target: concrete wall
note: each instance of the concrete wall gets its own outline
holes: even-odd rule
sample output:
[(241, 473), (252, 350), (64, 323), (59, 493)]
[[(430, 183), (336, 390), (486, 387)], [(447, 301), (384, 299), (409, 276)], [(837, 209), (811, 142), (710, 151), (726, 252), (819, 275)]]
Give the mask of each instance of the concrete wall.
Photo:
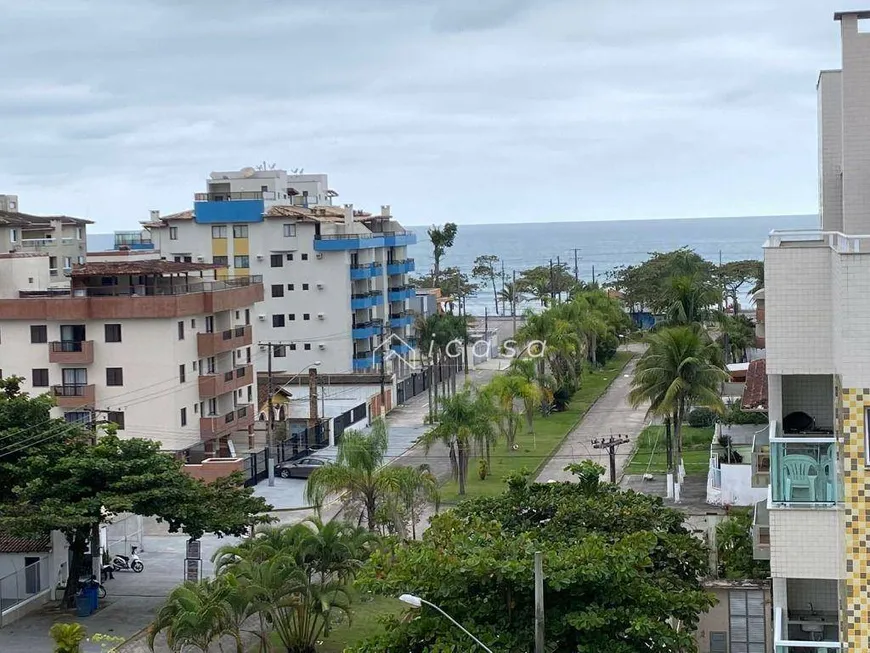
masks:
[(15, 253), (17, 254), (0, 254), (0, 298), (7, 299), (18, 299), (20, 291), (35, 291), (48, 289), (51, 284), (48, 263), (49, 258), (48, 254)]
[(870, 35), (859, 32), (857, 15), (843, 16), (841, 23), (842, 49), (843, 186), (843, 212), (844, 232), (852, 234), (870, 234), (870, 121), (867, 116), (870, 105)]
[(836, 579), (843, 578), (845, 573), (844, 524), (843, 509), (783, 508), (772, 507), (770, 511), (771, 559), (771, 576), (781, 578)]
[[(752, 471), (751, 460), (747, 459), (745, 464), (720, 464), (719, 468), (720, 478), (720, 488), (716, 489), (708, 482), (707, 504), (715, 505), (751, 506), (767, 497), (767, 488), (752, 488)], [(712, 479), (714, 470), (711, 468), (708, 481)]]
[(209, 483), (238, 471), (244, 471), (244, 460), (241, 458), (210, 458), (205, 460), (200, 464), (192, 464), (184, 465), (183, 470), (189, 475), (205, 482)]
[(832, 430), (834, 425), (834, 406), (835, 400), (833, 388), (833, 375), (789, 375), (782, 377), (782, 413), (783, 417), (795, 411), (802, 411), (813, 417), (817, 428)]
[(842, 93), (842, 76), (840, 71), (821, 71), (817, 87), (818, 97), (819, 147), (819, 184), (820, 212), (822, 220), (822, 229), (830, 231), (843, 231), (843, 188)]

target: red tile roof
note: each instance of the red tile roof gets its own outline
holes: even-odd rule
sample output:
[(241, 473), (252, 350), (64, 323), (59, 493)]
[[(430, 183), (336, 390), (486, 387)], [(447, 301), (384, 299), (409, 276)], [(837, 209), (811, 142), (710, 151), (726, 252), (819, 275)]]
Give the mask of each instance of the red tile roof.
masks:
[(218, 269), (225, 266), (208, 263), (178, 262), (158, 259), (131, 261), (94, 262), (74, 266), (70, 274), (73, 277), (129, 275), (157, 275), (190, 272), (195, 272)]
[(766, 370), (766, 359), (758, 359), (750, 363), (746, 376), (746, 381), (742, 401), (742, 406), (743, 410), (752, 411), (768, 411), (768, 380)]
[(16, 537), (0, 533), (0, 553), (18, 553), (45, 552), (50, 550), (51, 544), (50, 536), (35, 538), (28, 538)]

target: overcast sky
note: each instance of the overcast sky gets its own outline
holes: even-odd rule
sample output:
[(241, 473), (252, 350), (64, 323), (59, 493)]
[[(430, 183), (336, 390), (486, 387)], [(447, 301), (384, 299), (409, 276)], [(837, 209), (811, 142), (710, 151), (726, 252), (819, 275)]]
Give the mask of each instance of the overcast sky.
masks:
[(154, 208), (168, 213), (189, 208), (211, 170), (237, 169), (262, 162), (328, 174), (339, 201), (370, 209), (387, 203), (404, 223), (483, 223), (810, 213), (817, 209), (816, 118), (815, 86), (818, 69), (839, 67), (839, 32), (832, 13), (847, 6), (828, 0), (337, 0), (0, 0), (0, 193), (18, 193), (24, 212), (65, 214), (96, 219), (96, 233), (133, 227)]

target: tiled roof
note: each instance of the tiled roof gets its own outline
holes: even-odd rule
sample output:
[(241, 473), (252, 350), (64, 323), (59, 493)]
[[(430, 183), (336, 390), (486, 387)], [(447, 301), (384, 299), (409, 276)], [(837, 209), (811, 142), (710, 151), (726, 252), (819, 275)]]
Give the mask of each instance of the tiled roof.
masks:
[(132, 261), (94, 262), (74, 266), (70, 274), (73, 277), (132, 275), (155, 275), (190, 272), (195, 272), (218, 269), (225, 266), (208, 263), (181, 262), (153, 259), (148, 260)]
[(18, 553), (45, 552), (50, 550), (51, 544), (50, 536), (46, 536), (38, 538), (29, 538), (17, 537), (0, 533), (0, 553)]
[(750, 363), (746, 376), (745, 388), (743, 393), (742, 404), (743, 410), (764, 411), (768, 410), (768, 380), (766, 372), (766, 359), (758, 359)]
[(23, 227), (32, 226), (42, 227), (43, 226), (49, 226), (52, 221), (60, 221), (64, 224), (73, 224), (77, 225), (90, 224), (94, 223), (89, 220), (67, 216), (39, 216), (15, 212), (4, 211), (0, 211), (0, 225), (19, 226)]

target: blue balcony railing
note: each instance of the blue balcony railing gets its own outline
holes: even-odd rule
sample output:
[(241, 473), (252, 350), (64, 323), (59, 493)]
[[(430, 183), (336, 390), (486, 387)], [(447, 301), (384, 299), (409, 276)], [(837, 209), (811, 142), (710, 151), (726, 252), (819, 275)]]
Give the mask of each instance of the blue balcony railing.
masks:
[(415, 262), (413, 258), (411, 258), (398, 261), (388, 262), (387, 269), (389, 275), (397, 275), (406, 274), (415, 270)]
[(371, 321), (371, 322), (355, 325), (352, 330), (352, 335), (353, 339), (366, 339), (380, 334), (381, 330), (381, 322), (377, 321)]
[(398, 246), (404, 246), (416, 244), (417, 240), (415, 232), (402, 230), (400, 231), (385, 231), (383, 234), (385, 241), (385, 245), (393, 247)]
[(836, 467), (836, 439), (832, 436), (800, 435), (780, 436), (770, 438), (770, 470), (771, 498), (774, 503), (795, 504), (835, 504), (843, 500), (842, 481)]
[(351, 280), (363, 280), (380, 276), (383, 272), (383, 266), (379, 263), (369, 263), (355, 266), (351, 266), (350, 273)]
[(391, 349), (395, 352), (401, 355), (406, 355), (411, 352), (414, 347), (411, 343), (394, 342), (391, 346)]
[(368, 293), (357, 294), (351, 295), (351, 308), (354, 310), (358, 310), (375, 307), (383, 304), (384, 299), (382, 291), (372, 291)]
[(385, 246), (385, 237), (381, 234), (352, 234), (323, 234), (315, 236), (314, 247), (315, 251), (337, 251), (359, 249), (365, 249), (381, 247)]
[(353, 369), (356, 371), (368, 370), (373, 369), (381, 363), (381, 355), (377, 353), (373, 354), (367, 354), (353, 357)]
[(415, 317), (412, 313), (399, 313), (397, 314), (391, 314), (389, 322), (391, 328), (401, 328), (413, 324)]
[(394, 287), (389, 289), (389, 301), (393, 302), (396, 301), (403, 301), (414, 297), (416, 293), (414, 286), (404, 286), (400, 287)]

